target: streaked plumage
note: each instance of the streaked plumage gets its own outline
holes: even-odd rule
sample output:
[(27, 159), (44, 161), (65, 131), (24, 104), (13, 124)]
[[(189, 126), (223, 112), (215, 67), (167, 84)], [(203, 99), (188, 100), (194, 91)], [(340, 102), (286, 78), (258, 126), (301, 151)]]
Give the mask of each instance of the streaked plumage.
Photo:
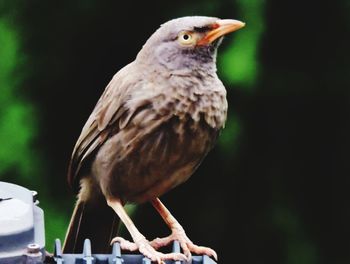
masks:
[(182, 31), (186, 32), (198, 42), (206, 38), (210, 32), (214, 32), (220, 25), (217, 18), (201, 17), (186, 17), (167, 22), (150, 37), (134, 61), (119, 71), (109, 83), (85, 125), (74, 148), (69, 169), (68, 180), (77, 190), (81, 184), (79, 202), (88, 203), (95, 197), (103, 196), (108, 200), (119, 199), (123, 202), (143, 202), (155, 199), (189, 178), (213, 146), (226, 120), (227, 111), (226, 90), (216, 74), (216, 50), (221, 41), (221, 36), (205, 45), (186, 45), (187, 39), (183, 40), (184, 45), (180, 45), (178, 39)]

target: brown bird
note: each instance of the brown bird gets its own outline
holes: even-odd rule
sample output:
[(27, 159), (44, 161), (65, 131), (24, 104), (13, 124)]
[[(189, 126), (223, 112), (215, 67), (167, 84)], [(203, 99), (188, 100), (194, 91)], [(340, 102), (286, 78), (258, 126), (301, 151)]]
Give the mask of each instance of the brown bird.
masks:
[[(184, 230), (159, 199), (161, 195), (187, 180), (191, 176), (214, 145), (220, 131), (224, 127), (227, 111), (226, 90), (216, 74), (216, 53), (223, 36), (244, 26), (241, 21), (198, 16), (174, 19), (162, 25), (147, 41), (133, 62), (124, 67), (112, 78), (83, 128), (72, 154), (68, 175), (69, 183), (79, 192), (78, 199), (65, 240), (64, 252), (76, 252), (81, 250), (83, 239), (88, 238), (92, 240), (93, 251), (97, 253), (109, 252), (110, 242), (120, 242), (122, 250), (138, 250), (153, 261), (160, 263), (167, 259), (180, 260), (190, 260), (191, 252), (216, 257), (215, 251), (209, 248), (195, 245), (187, 236)], [(127, 202), (141, 203), (151, 201), (172, 232), (169, 237), (148, 241), (135, 226), (123, 207)], [(178, 240), (184, 253), (162, 253), (156, 250), (174, 240)], [(124, 223), (134, 242), (115, 236), (119, 219)]]

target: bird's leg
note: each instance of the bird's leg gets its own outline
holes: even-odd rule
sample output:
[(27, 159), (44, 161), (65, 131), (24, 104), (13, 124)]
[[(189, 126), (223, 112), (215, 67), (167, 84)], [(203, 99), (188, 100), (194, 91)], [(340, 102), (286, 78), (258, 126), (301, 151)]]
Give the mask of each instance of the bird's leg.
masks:
[(141, 234), (132, 221), (126, 212), (121, 201), (118, 199), (112, 198), (114, 199), (107, 199), (107, 204), (114, 210), (121, 220), (125, 225), (131, 236), (134, 242), (128, 241), (120, 237), (116, 237), (112, 239), (111, 244), (115, 242), (119, 242), (122, 249), (125, 250), (135, 251), (138, 250), (145, 256), (154, 261), (158, 263), (164, 263), (163, 259), (164, 260), (186, 260), (186, 256), (180, 253), (172, 253), (164, 254), (155, 250), (151, 245), (149, 241)]
[(217, 261), (217, 256), (216, 252), (212, 249), (207, 247), (198, 246), (193, 243), (187, 236), (183, 228), (159, 199), (160, 198), (152, 199), (152, 204), (156, 209), (169, 227), (173, 233), (169, 236), (164, 238), (157, 238), (149, 243), (156, 249), (161, 248), (159, 247), (165, 246), (175, 240), (179, 242), (182, 249), (187, 258), (190, 259), (191, 257), (191, 252), (201, 255), (208, 255), (214, 257)]

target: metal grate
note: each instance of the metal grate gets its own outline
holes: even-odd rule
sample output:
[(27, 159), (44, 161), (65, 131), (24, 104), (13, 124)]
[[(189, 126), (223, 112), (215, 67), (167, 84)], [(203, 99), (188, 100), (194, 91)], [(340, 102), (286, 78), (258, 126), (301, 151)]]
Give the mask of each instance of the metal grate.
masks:
[[(61, 243), (59, 239), (56, 239), (55, 244), (54, 258), (54, 263), (61, 264), (152, 264), (151, 260), (147, 258), (142, 255), (122, 254), (121, 253), (120, 243), (114, 243), (111, 254), (91, 254), (91, 243), (89, 239), (85, 239), (82, 254), (62, 254), (61, 247)], [(207, 256), (193, 256), (192, 260), (192, 264), (215, 264), (217, 263)], [(173, 252), (177, 253), (181, 251), (179, 243), (176, 240), (173, 244)], [(183, 264), (183, 262), (179, 261), (164, 261), (168, 264)]]
[[(60, 240), (56, 238), (54, 256), (45, 252), (45, 243), (44, 214), (41, 208), (38, 207), (37, 193), (17, 185), (4, 182), (0, 182), (0, 264), (47, 264), (51, 263), (62, 264), (151, 264), (151, 260), (141, 255), (121, 254), (120, 243), (114, 243), (111, 254), (92, 254), (90, 240), (86, 239), (84, 243), (82, 254), (62, 254)], [(217, 264), (207, 256), (193, 256), (192, 264)], [(177, 253), (181, 250), (178, 242), (173, 242), (173, 252)], [(166, 261), (166, 264), (184, 264), (180, 261)], [(8, 218), (11, 218), (11, 225), (9, 225)]]

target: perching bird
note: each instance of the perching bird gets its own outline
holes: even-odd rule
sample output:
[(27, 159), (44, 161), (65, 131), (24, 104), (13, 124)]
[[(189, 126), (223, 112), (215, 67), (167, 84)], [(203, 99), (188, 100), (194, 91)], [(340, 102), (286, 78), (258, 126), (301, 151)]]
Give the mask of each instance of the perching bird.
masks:
[[(185, 181), (191, 176), (214, 145), (220, 131), (224, 127), (227, 111), (226, 90), (216, 74), (216, 53), (223, 36), (244, 26), (241, 21), (198, 16), (174, 19), (162, 25), (147, 41), (133, 62), (123, 68), (112, 78), (83, 128), (72, 154), (68, 175), (69, 183), (79, 191), (78, 199), (65, 240), (64, 252), (80, 252), (84, 238), (91, 238), (94, 253), (106, 253), (111, 242), (120, 242), (122, 249), (138, 250), (153, 261), (160, 263), (167, 259), (182, 260), (189, 260), (192, 252), (198, 254), (206, 254), (216, 258), (216, 252), (209, 248), (197, 246), (187, 237), (183, 228), (160, 201), (158, 197)], [(170, 236), (149, 241), (140, 233), (127, 214), (123, 206), (128, 202), (142, 203), (147, 201), (151, 202), (172, 231)], [(156, 250), (174, 240), (178, 240), (184, 253), (162, 253)], [(132, 238), (133, 243), (115, 236), (119, 219), (124, 223)]]

